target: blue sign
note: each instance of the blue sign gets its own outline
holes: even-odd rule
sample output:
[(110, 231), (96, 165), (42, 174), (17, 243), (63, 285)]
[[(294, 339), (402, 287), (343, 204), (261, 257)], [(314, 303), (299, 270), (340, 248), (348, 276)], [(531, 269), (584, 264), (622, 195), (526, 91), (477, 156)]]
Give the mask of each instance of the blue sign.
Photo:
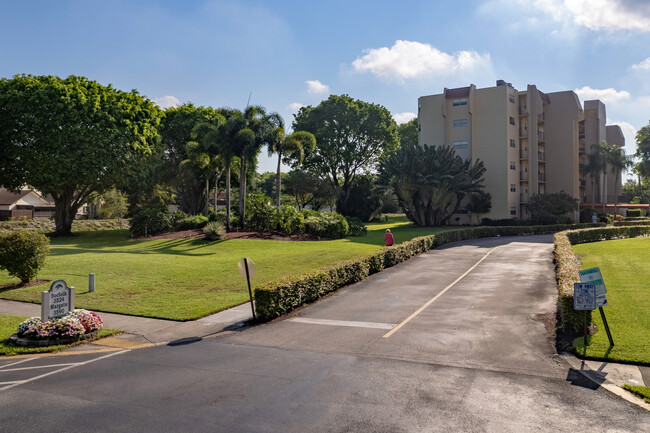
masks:
[(592, 283), (574, 283), (574, 310), (595, 310), (597, 307), (597, 298), (595, 285)]

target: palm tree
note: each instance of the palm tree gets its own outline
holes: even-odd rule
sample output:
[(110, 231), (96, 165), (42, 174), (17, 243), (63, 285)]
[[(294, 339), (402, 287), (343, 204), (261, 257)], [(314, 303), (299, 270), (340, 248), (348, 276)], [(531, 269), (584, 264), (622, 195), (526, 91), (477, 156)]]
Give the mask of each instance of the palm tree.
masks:
[(281, 116), (277, 113), (270, 113), (269, 118), (272, 128), (270, 135), (267, 139), (267, 143), (269, 156), (277, 153), (278, 157), (276, 180), (276, 206), (280, 208), (281, 190), (281, 164), (283, 160), (286, 163), (297, 162), (298, 165), (302, 163), (306, 149), (313, 152), (316, 144), (314, 135), (308, 132), (298, 131), (286, 136), (284, 122)]
[(594, 144), (592, 147), (592, 153), (588, 154), (588, 158), (587, 163), (585, 166), (585, 171), (590, 178), (591, 182), (591, 188), (592, 196), (591, 203), (592, 211), (596, 212), (595, 211), (595, 197), (596, 185), (599, 184), (599, 176), (603, 169), (603, 159), (598, 146)]
[(610, 150), (609, 160), (611, 167), (615, 174), (615, 214), (619, 213), (618, 212), (618, 187), (620, 184), (621, 171), (631, 168), (634, 164), (630, 157), (626, 155), (624, 149), (616, 146), (612, 146)]

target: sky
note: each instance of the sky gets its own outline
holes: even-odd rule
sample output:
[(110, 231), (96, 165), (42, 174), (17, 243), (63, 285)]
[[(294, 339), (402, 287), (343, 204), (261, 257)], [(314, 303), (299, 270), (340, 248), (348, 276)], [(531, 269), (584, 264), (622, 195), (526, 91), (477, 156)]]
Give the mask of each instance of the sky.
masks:
[[(581, 100), (600, 99), (606, 104), (608, 124), (620, 124), (626, 138), (626, 153), (635, 153), (635, 132), (650, 121), (650, 0), (440, 0), (434, 1), (334, 0), (314, 2), (303, 0), (234, 1), (94, 0), (21, 1), (0, 0), (0, 78), (21, 74), (69, 76), (80, 75), (123, 90), (135, 89), (164, 108), (188, 102), (203, 106), (244, 108), (248, 102), (281, 114), (289, 126), (300, 106), (316, 105), (331, 94), (343, 94), (388, 108), (399, 124), (416, 116), (418, 96), (442, 93), (443, 89), (475, 84), (478, 88), (494, 86), (499, 78), (511, 83), (523, 91), (529, 83), (544, 92), (575, 90)], [(263, 154), (257, 171), (275, 171), (275, 162)]]

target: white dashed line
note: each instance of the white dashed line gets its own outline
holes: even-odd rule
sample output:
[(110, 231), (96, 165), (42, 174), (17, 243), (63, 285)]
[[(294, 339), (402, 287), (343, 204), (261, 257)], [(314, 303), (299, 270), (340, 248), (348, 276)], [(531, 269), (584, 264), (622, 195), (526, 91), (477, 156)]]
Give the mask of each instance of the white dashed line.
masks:
[(392, 329), (397, 325), (393, 324), (381, 323), (370, 322), (348, 321), (321, 319), (307, 318), (298, 317), (296, 318), (288, 319), (289, 322), (294, 322), (312, 324), (327, 325), (332, 326), (355, 327), (365, 328), (382, 329)]

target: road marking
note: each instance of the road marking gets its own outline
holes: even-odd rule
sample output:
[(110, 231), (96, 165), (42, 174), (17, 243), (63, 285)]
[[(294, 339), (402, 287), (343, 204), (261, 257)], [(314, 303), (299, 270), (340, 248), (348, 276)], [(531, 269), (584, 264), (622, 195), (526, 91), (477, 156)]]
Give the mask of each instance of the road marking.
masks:
[(396, 324), (378, 323), (372, 322), (350, 321), (333, 320), (308, 318), (296, 317), (297, 318), (288, 319), (287, 321), (302, 323), (313, 324), (327, 325), (332, 326), (355, 327), (367, 328), (380, 329), (393, 329)]
[(37, 366), (28, 367), (24, 367), (8, 369), (4, 369), (0, 371), (0, 373), (6, 372), (30, 370), (44, 368), (51, 368), (65, 366), (70, 366), (79, 365), (79, 363), (62, 363), (60, 364), (56, 364)]
[(434, 302), (441, 296), (455, 285), (471, 272), (491, 254), (495, 250), (500, 247), (495, 247), (487, 253), (476, 263), (464, 273), (435, 296), (427, 302), (407, 318), (382, 337), (384, 338), (388, 338), (396, 332), (402, 327), (414, 318)]
[(20, 361), (15, 362), (8, 364), (0, 366), (0, 370), (4, 369), (4, 368), (19, 364), (30, 361), (37, 358), (33, 357), (29, 357), (31, 358), (24, 359)]
[(128, 352), (130, 350), (122, 350), (122, 351), (110, 353), (106, 355), (97, 358), (82, 362), (73, 364), (57, 370), (46, 373), (27, 379), (15, 382), (4, 387), (0, 387), (0, 391), (6, 390), (20, 385), (26, 383), (30, 382), (64, 371), (75, 367), (84, 365), (103, 359), (114, 356), (120, 354)]

